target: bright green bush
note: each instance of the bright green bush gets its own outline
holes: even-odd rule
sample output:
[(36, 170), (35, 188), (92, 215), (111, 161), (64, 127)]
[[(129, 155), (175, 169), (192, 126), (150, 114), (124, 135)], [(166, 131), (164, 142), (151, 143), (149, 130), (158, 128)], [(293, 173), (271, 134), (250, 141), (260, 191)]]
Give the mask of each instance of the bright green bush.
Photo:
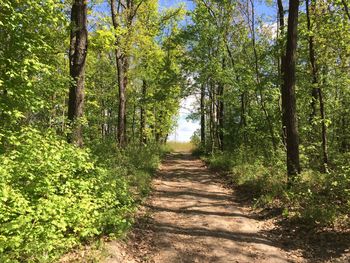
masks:
[(47, 262), (69, 248), (96, 235), (114, 233), (121, 233), (130, 223), (127, 216), (134, 208), (134, 203), (131, 197), (126, 180), (116, 172), (97, 166), (87, 150), (82, 150), (70, 145), (50, 132), (43, 134), (33, 129), (27, 128), (9, 138), (9, 150), (4, 154), (0, 156), (0, 262)]
[[(106, 140), (103, 144), (91, 145), (92, 152), (97, 158), (99, 165), (114, 172), (115, 173), (121, 175), (127, 182), (132, 192), (133, 196), (136, 201), (140, 201), (143, 197), (149, 193), (150, 187), (151, 177), (159, 166), (161, 156), (167, 151), (160, 145), (150, 143), (147, 145), (142, 146), (134, 144), (130, 144), (126, 149), (120, 149), (117, 145), (115, 141)], [(109, 157), (113, 155), (113, 159)]]

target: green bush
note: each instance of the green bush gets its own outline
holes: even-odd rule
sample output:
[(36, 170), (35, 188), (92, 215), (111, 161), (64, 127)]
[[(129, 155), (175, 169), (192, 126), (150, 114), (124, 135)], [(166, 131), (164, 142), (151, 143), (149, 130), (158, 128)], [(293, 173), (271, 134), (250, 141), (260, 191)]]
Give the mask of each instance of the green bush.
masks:
[(129, 192), (126, 180), (116, 172), (97, 166), (87, 150), (82, 150), (70, 145), (50, 132), (43, 134), (33, 129), (27, 128), (9, 138), (9, 150), (0, 157), (0, 262), (48, 262), (66, 250), (96, 235), (114, 233), (121, 233), (130, 223), (127, 216), (134, 208), (134, 203)]
[(350, 212), (350, 167), (346, 166), (340, 166), (335, 170), (327, 174), (322, 173), (312, 170), (305, 170), (296, 178), (295, 182), (291, 188), (287, 189), (287, 177), (284, 164), (284, 160), (262, 160), (258, 158), (253, 159), (254, 154), (247, 151), (243, 154), (241, 150), (234, 153), (225, 152), (204, 157), (211, 168), (222, 169), (228, 172), (230, 180), (237, 186), (242, 187), (248, 190), (250, 194), (255, 200), (255, 205), (262, 207), (276, 207), (283, 208), (285, 216), (307, 222), (308, 224), (329, 225), (335, 223), (339, 218), (346, 217)]
[(105, 141), (103, 144), (91, 145), (92, 152), (97, 158), (99, 165), (111, 170), (120, 175), (127, 181), (134, 198), (140, 200), (149, 193), (150, 189), (151, 175), (155, 172), (159, 165), (161, 156), (163, 155), (166, 149), (156, 144), (150, 144), (142, 146), (130, 144), (126, 149), (121, 149), (117, 146), (115, 141)]
[(204, 157), (204, 160), (209, 163), (209, 166), (210, 168), (215, 170), (216, 169), (229, 171), (235, 164), (235, 160), (234, 156), (230, 153), (224, 152), (225, 153), (220, 153), (209, 155), (211, 156)]

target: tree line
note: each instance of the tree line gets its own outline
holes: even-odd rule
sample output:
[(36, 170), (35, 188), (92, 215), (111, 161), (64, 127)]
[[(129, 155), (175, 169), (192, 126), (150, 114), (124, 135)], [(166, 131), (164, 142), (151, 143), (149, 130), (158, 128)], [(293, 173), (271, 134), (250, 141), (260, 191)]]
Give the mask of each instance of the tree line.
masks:
[(196, 7), (192, 15), (194, 24), (188, 27), (190, 55), (188, 63), (195, 73), (196, 82), (194, 88), (199, 96), (200, 109), (192, 117), (200, 116), (201, 126), (200, 136), (203, 149), (210, 151), (229, 151), (243, 146), (268, 158), (285, 152), (287, 169), (290, 180), (302, 171), (300, 167), (304, 166), (325, 172), (335, 164), (331, 161), (348, 151), (349, 140), (348, 131), (347, 82), (349, 78), (348, 66), (349, 56), (347, 41), (349, 34), (348, 3), (344, 1), (309, 1), (301, 2), (294, 0), (287, 3), (280, 0), (270, 3), (275, 11), (275, 20), (259, 17), (255, 1), (196, 1)]
[(131, 225), (133, 213), (139, 201), (149, 192), (151, 176), (155, 171), (165, 150), (160, 145), (164, 143), (174, 124), (185, 81), (181, 63), (185, 50), (180, 40), (181, 23), (186, 11), (181, 7), (161, 10), (156, 0), (121, 0), (99, 1), (73, 0), (69, 1), (51, 0), (46, 1), (30, 0), (20, 1), (0, 0), (0, 231), (0, 262), (52, 262), (72, 248), (102, 235), (114, 238), (125, 232)]
[(199, 120), (202, 126), (191, 138), (211, 167), (228, 171), (229, 178), (235, 186), (247, 189), (257, 206), (279, 209), (285, 217), (301, 220), (309, 225), (346, 225), (349, 208), (349, 127), (349, 67), (350, 57), (349, 44), (349, 1), (307, 0), (273, 1), (265, 2), (269, 15), (263, 14), (260, 3), (252, 0), (232, 1), (198, 0), (191, 16), (192, 22), (183, 33), (187, 41), (188, 56), (185, 64), (195, 81), (188, 91), (198, 97), (198, 106), (193, 112), (191, 118)]

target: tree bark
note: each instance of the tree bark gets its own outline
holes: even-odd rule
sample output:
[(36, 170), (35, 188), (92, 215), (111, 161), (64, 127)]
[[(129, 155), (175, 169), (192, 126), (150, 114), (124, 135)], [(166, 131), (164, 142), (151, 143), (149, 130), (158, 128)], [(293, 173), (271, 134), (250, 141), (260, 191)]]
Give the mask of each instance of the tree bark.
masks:
[(285, 61), (284, 79), (284, 83), (282, 91), (282, 98), (283, 118), (286, 122), (287, 161), (288, 184), (291, 185), (296, 175), (300, 173), (299, 146), (299, 139), (297, 118), (295, 89), (296, 77), (296, 58), (297, 40), (298, 18), (299, 0), (290, 0), (289, 3), (288, 29), (287, 34), (287, 41)]
[(223, 98), (224, 92), (224, 87), (221, 83), (218, 85), (218, 89), (217, 108), (217, 127), (218, 147), (221, 152), (222, 151), (224, 150), (224, 106)]
[(87, 17), (87, 0), (74, 0), (71, 11), (71, 21), (70, 44), (69, 54), (70, 70), (70, 76), (72, 80), (69, 92), (68, 111), (68, 117), (72, 130), (71, 134), (68, 137), (68, 141), (80, 147), (84, 146), (83, 145), (82, 126), (79, 122), (83, 115), (84, 97), (85, 69), (86, 60), (88, 44)]
[(245, 91), (240, 95), (241, 105), (241, 109), (240, 122), (239, 127), (243, 129), (243, 140), (244, 144), (247, 144), (248, 142), (246, 127), (247, 126), (246, 115), (246, 109), (247, 105), (246, 100), (247, 95)]
[[(282, 38), (284, 39), (285, 31), (285, 30), (284, 9), (282, 0), (277, 0), (278, 9), (279, 27), (279, 31)], [(284, 40), (281, 45), (281, 53), (279, 62), (280, 66), (279, 79), (281, 83), (281, 95), (283, 90), (284, 80), (285, 61), (284, 44), (283, 46)], [(282, 135), (281, 133), (282, 141), (283, 144), (286, 148), (286, 121), (283, 114), (283, 108), (282, 111)]]
[(209, 99), (210, 103), (209, 118), (209, 125), (210, 143), (210, 151), (213, 153), (215, 150), (215, 113), (214, 96), (213, 92), (214, 93), (211, 81), (209, 81)]
[[(117, 68), (117, 75), (119, 90), (119, 97), (118, 118), (117, 135), (117, 139), (120, 147), (124, 148), (126, 145), (126, 91), (126, 87), (128, 83), (127, 73), (128, 67), (128, 59), (126, 55), (122, 51), (120, 47), (117, 47), (120, 41), (117, 37), (115, 45), (116, 45), (115, 53)], [(117, 16), (118, 12), (115, 6), (115, 0), (110, 0), (112, 23), (115, 30), (116, 30), (121, 26), (117, 20)]]
[(142, 100), (140, 104), (140, 143), (141, 145), (147, 143), (147, 140), (145, 132), (146, 126), (146, 107), (145, 107), (147, 92), (147, 85), (146, 81), (143, 81), (142, 90)]
[[(224, 149), (224, 85), (223, 83), (219, 83), (218, 87), (218, 91), (217, 96), (218, 94), (217, 101), (217, 112), (218, 132), (217, 130), (218, 138), (218, 147), (220, 151), (223, 151)], [(226, 63), (224, 58), (222, 61), (222, 70), (225, 70), (226, 66)]]
[(346, 0), (342, 0), (342, 5), (343, 3), (344, 10), (350, 22), (350, 15), (349, 8), (346, 2)]
[(204, 149), (206, 145), (206, 132), (205, 109), (205, 86), (203, 83), (201, 86), (201, 95), (200, 104), (201, 122), (200, 121), (201, 129), (201, 144)]
[[(315, 55), (314, 46), (314, 38), (311, 34), (308, 39), (309, 45), (309, 57), (311, 66), (312, 74), (312, 83), (313, 85), (311, 93), (312, 100), (311, 101), (311, 113), (309, 121), (311, 126), (316, 114), (316, 105), (318, 98), (318, 90), (317, 83), (318, 85), (317, 75), (317, 71)], [(308, 31), (311, 32), (311, 22), (309, 6), (310, 6), (309, 1), (310, 0), (306, 0), (306, 5), (307, 25)]]
[(322, 146), (323, 158), (323, 162), (322, 166), (323, 172), (327, 173), (328, 171), (328, 164), (329, 160), (328, 159), (328, 154), (327, 135), (327, 127), (325, 121), (325, 112), (323, 96), (322, 90), (319, 87), (318, 92), (320, 107), (320, 111), (322, 123), (321, 122), (322, 128)]
[(281, 33), (285, 32), (284, 31), (285, 24), (284, 21), (284, 9), (282, 0), (277, 0), (279, 21), (279, 25)]

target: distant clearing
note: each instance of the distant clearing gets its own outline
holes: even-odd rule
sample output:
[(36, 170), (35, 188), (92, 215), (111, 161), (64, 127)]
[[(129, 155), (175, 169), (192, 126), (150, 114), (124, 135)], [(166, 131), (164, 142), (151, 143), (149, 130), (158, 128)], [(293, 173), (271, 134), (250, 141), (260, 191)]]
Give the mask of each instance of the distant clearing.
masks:
[(195, 148), (193, 144), (190, 142), (179, 142), (171, 141), (167, 143), (167, 145), (171, 150), (173, 152), (190, 152)]

